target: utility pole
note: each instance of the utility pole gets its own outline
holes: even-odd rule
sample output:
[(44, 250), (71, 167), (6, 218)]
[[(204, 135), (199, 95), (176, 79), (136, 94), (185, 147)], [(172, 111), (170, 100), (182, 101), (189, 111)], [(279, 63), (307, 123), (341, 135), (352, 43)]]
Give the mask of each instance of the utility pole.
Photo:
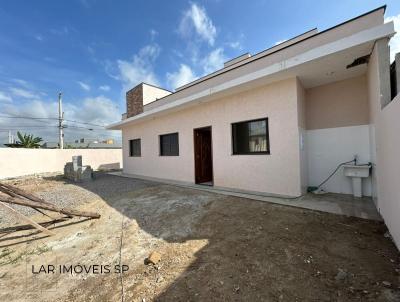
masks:
[(63, 122), (64, 114), (62, 110), (62, 93), (60, 92), (58, 96), (59, 121), (59, 127), (58, 125), (59, 131), (59, 148), (62, 149), (64, 148), (64, 139), (63, 126)]

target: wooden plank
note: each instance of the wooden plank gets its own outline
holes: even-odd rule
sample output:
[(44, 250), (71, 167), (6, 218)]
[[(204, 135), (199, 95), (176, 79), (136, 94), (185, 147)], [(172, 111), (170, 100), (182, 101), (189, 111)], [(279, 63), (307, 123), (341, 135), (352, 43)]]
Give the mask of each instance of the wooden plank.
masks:
[[(24, 224), (26, 225), (19, 225), (10, 227), (2, 228), (0, 230), (0, 234), (4, 233), (7, 234), (18, 231), (34, 229), (34, 227), (33, 226), (29, 224)], [(44, 227), (47, 227), (55, 224), (58, 223), (64, 222), (70, 219), (71, 218), (65, 217), (61, 217), (63, 218), (60, 218), (49, 221), (38, 223), (40, 225)]]
[[(3, 187), (1, 187), (5, 185), (0, 183), (0, 191), (12, 197), (16, 197), (17, 198), (21, 196), (19, 195), (18, 195), (12, 191), (7, 188)], [(54, 219), (54, 218), (40, 210), (36, 208), (32, 208), (35, 210), (43, 215), (44, 215), (50, 218), (50, 219)]]
[(15, 195), (19, 195), (31, 200), (35, 202), (48, 204), (51, 205), (53, 205), (43, 199), (38, 197), (23, 190), (13, 186), (7, 184), (1, 183), (0, 184), (0, 191), (1, 191), (11, 196), (11, 195), (14, 197), (19, 197)]
[(13, 215), (31, 225), (37, 229), (50, 236), (55, 235), (55, 233), (43, 227), (31, 219), (24, 215), (20, 213), (16, 210), (8, 205), (7, 205), (2, 202), (0, 202), (0, 206), (4, 208), (9, 210)]
[(12, 204), (16, 204), (29, 207), (36, 208), (57, 212), (65, 215), (74, 216), (78, 216), (94, 218), (100, 218), (100, 214), (91, 212), (87, 212), (74, 210), (72, 209), (60, 208), (52, 204), (46, 204), (34, 202), (30, 200), (25, 200), (20, 198), (10, 197), (0, 196), (0, 201), (3, 202)]

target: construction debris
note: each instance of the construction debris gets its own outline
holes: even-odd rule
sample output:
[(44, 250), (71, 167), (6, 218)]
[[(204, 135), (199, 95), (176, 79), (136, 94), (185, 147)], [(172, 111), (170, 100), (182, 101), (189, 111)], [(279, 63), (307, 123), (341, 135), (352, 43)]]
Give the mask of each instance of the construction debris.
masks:
[(386, 287), (391, 287), (392, 284), (390, 282), (386, 281), (382, 281), (382, 284)]
[(82, 156), (78, 155), (80, 156), (73, 156), (72, 158), (72, 162), (67, 162), (64, 168), (64, 177), (68, 179), (72, 180), (76, 182), (91, 180), (93, 179), (93, 170), (90, 165), (83, 166), (82, 163)]
[[(1, 230), (2, 233), (11, 233), (17, 231), (22, 231), (27, 230), (34, 229), (34, 227), (30, 225), (19, 225), (15, 226), (3, 228)], [(63, 222), (69, 219), (69, 217), (63, 217), (49, 221), (43, 222), (38, 224), (44, 227), (46, 227), (59, 223)]]
[(146, 260), (145, 259), (146, 264), (152, 264), (154, 265), (161, 261), (161, 256), (158, 252), (154, 251), (151, 253), (150, 254)]
[(39, 224), (34, 221), (28, 217), (20, 213), (15, 209), (5, 204), (5, 203), (18, 205), (30, 207), (36, 210), (46, 216), (53, 218), (39, 209), (55, 212), (68, 216), (61, 219), (68, 218), (75, 216), (93, 218), (100, 218), (100, 214), (91, 212), (78, 211), (73, 209), (61, 208), (38, 197), (25, 191), (13, 186), (2, 183), (0, 183), (0, 192), (7, 194), (9, 196), (0, 195), (0, 206), (7, 210), (20, 219), (25, 221), (33, 227), (49, 235), (54, 235), (54, 233), (43, 226), (43, 224)]
[(55, 212), (69, 216), (78, 216), (94, 218), (100, 218), (100, 215), (96, 213), (90, 212), (77, 211), (77, 210), (63, 208), (59, 208), (56, 206), (52, 204), (41, 204), (34, 202), (30, 200), (25, 200), (20, 198), (10, 197), (6, 197), (0, 196), (0, 201), (2, 202), (19, 205), (26, 206), (33, 208), (36, 208), (43, 209)]

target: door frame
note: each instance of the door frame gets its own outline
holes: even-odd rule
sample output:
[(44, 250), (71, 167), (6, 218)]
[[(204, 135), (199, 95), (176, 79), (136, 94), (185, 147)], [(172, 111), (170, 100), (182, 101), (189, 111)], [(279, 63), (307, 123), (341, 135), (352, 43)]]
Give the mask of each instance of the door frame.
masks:
[(202, 183), (197, 183), (196, 178), (196, 131), (201, 130), (209, 129), (211, 137), (211, 170), (212, 174), (211, 181), (212, 185), (210, 186), (214, 186), (214, 173), (213, 154), (213, 141), (212, 126), (210, 125), (208, 126), (207, 126), (196, 128), (193, 129), (193, 146), (194, 166), (194, 183), (200, 185), (202, 185)]

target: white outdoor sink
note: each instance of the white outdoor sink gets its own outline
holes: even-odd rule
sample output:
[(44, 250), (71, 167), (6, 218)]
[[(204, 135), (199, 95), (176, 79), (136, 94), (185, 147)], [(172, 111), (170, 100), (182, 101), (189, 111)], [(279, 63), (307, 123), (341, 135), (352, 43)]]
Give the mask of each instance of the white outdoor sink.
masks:
[(354, 197), (362, 197), (362, 178), (367, 178), (368, 176), (369, 178), (371, 165), (344, 165), (343, 168), (344, 175), (351, 178), (352, 179), (353, 193)]

